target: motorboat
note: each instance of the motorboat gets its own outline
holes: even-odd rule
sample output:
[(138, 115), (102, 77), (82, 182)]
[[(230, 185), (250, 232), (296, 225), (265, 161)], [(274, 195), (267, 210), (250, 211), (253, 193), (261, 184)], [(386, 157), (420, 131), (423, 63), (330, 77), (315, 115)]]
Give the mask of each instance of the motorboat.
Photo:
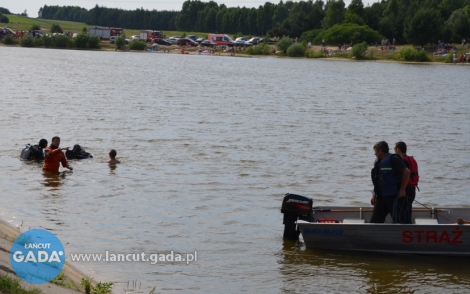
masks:
[(470, 225), (457, 224), (458, 219), (470, 219), (470, 208), (427, 207), (419, 208), (413, 208), (412, 213), (413, 224), (394, 224), (389, 216), (384, 223), (369, 223), (374, 208), (370, 207), (322, 206), (313, 206), (313, 199), (304, 196), (293, 194), (286, 194), (283, 200), (281, 211), (284, 215), (284, 239), (297, 240), (301, 234), (306, 247), (311, 248), (341, 250), (378, 252), (408, 254), (450, 255), (459, 256), (470, 256)]

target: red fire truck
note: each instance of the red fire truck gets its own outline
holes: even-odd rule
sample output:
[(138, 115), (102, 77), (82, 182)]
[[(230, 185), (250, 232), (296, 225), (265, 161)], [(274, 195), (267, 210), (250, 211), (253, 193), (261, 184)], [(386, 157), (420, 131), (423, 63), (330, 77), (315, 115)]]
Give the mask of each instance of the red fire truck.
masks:
[(89, 27), (89, 35), (92, 36), (97, 36), (101, 38), (106, 40), (110, 38), (112, 36), (119, 36), (123, 33), (123, 29), (122, 28), (106, 27), (101, 27), (95, 26), (93, 27)]
[(140, 40), (148, 42), (151, 42), (153, 39), (158, 38), (163, 38), (163, 35), (161, 31), (149, 30), (141, 30), (140, 33)]

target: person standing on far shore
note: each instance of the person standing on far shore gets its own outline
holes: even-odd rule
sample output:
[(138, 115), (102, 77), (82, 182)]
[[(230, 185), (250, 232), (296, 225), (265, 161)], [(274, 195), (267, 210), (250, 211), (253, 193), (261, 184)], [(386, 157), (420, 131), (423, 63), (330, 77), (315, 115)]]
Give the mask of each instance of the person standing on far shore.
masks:
[(109, 153), (109, 158), (110, 158), (107, 162), (107, 163), (112, 164), (119, 164), (120, 162), (120, 161), (116, 159), (117, 151), (115, 149), (111, 149)]

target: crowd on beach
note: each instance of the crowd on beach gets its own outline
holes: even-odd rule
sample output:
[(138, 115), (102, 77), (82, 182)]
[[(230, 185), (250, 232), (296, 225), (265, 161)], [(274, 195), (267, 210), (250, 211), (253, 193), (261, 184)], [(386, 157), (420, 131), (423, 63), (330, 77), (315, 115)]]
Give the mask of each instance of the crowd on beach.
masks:
[[(383, 50), (396, 50), (396, 38), (394, 37), (391, 42), (387, 39), (383, 39), (381, 40), (381, 44), (380, 49)], [(375, 44), (376, 49), (378, 46), (377, 41)]]
[[(14, 31), (9, 28), (5, 27), (1, 29), (0, 30), (0, 39), (8, 35), (14, 36), (12, 37), (17, 38), (22, 38), (26, 36), (30, 35), (35, 38), (39, 38), (43, 36), (44, 36), (44, 34), (42, 30), (22, 30), (18, 31), (18, 30)], [(68, 37), (73, 37), (77, 35), (76, 33), (69, 32), (65, 32), (62, 34)]]
[[(433, 52), (434, 57), (435, 56), (448, 56), (446, 55), (452, 52), (455, 56), (456, 51), (457, 53), (457, 48), (456, 44), (450, 43), (445, 43), (440, 41), (442, 40), (438, 40), (437, 45), (437, 50)], [(470, 43), (468, 43), (466, 39), (462, 39), (462, 49), (465, 49), (465, 45), (467, 45), (467, 49), (470, 49)], [(468, 53), (463, 55), (470, 55), (470, 52), (466, 52)]]
[(461, 63), (459, 64), (464, 65), (466, 65), (468, 61), (470, 64), (470, 56), (468, 52), (467, 54), (461, 53), (458, 59), (457, 56), (455, 52), (453, 54), (453, 64)]

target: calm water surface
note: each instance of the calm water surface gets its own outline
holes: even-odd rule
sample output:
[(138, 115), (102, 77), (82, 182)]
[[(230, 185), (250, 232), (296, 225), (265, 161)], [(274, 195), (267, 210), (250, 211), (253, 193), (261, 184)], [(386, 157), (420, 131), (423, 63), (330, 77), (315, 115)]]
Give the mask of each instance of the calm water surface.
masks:
[[(0, 99), (0, 153), (1, 217), (24, 230), (40, 227), (50, 230), (59, 236), (68, 253), (139, 253), (198, 252), (198, 261), (190, 264), (131, 262), (111, 263), (85, 262), (73, 264), (98, 280), (116, 282), (115, 293), (124, 293), (125, 283), (137, 280), (140, 286), (135, 292), (147, 293), (156, 285), (156, 293), (303, 293), (464, 293), (470, 286), (469, 259), (356, 254), (307, 250), (302, 242), (283, 242), (280, 206), (283, 195), (288, 192), (312, 197), (316, 205), (369, 205), (370, 171), (374, 158), (372, 147), (379, 139), (392, 143), (403, 139), (419, 163), (421, 179), (417, 200), (425, 205), (470, 206), (468, 191), (470, 168), (468, 120), (470, 116), (469, 86), (470, 66), (461, 66), (264, 58), (242, 58), (170, 54), (70, 51), (0, 47), (2, 69)], [(79, 144), (94, 155), (92, 160), (72, 161), (74, 172), (50, 178), (42, 174), (40, 164), (19, 161), (20, 150), (27, 143), (36, 143), (43, 137), (49, 141), (55, 135), (61, 136), (61, 147)], [(110, 148), (115, 148), (122, 163), (114, 169), (103, 163)]]

